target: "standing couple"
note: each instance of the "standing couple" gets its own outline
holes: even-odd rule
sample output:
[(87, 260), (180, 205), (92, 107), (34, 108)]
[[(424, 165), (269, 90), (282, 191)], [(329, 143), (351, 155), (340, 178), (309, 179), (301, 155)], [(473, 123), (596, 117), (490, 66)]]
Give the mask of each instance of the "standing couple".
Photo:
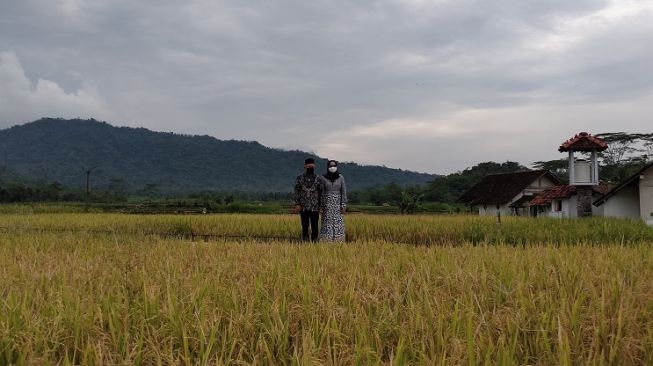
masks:
[(334, 160), (327, 161), (327, 173), (323, 175), (316, 175), (315, 170), (315, 159), (309, 158), (304, 161), (304, 173), (297, 177), (294, 189), (294, 198), (295, 208), (301, 214), (302, 236), (303, 241), (309, 241), (309, 225), (310, 227), (310, 239), (315, 242), (318, 238), (318, 228), (319, 214), (323, 215), (319, 236), (320, 240), (336, 242), (345, 242), (345, 229), (343, 216), (346, 211), (347, 197), (344, 177), (338, 171), (338, 162)]

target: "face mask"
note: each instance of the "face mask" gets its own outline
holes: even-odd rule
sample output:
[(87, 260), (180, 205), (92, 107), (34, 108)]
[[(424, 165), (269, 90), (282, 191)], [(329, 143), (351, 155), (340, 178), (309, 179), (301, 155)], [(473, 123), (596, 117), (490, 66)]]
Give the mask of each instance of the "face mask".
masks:
[(334, 173), (337, 172), (337, 167), (329, 167), (328, 170), (330, 173)]
[(307, 168), (306, 171), (308, 174), (314, 174), (314, 168)]

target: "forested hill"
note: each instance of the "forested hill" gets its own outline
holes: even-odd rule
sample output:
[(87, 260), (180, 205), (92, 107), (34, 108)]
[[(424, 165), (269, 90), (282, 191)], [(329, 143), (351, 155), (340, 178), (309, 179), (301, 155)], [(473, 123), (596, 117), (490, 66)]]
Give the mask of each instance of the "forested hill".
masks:
[[(318, 171), (322, 171), (326, 161), (314, 155), (299, 151), (284, 151), (266, 147), (256, 142), (226, 141), (207, 136), (195, 136), (156, 132), (142, 128), (115, 127), (107, 123), (90, 120), (41, 119), (30, 123), (0, 130), (0, 164), (23, 176), (48, 181), (56, 181), (69, 186), (83, 186), (85, 181), (85, 169), (94, 168), (91, 177), (94, 187), (136, 191), (148, 189), (160, 192), (180, 193), (203, 190), (228, 191), (286, 192), (291, 190), (296, 176), (301, 172), (304, 158), (311, 156), (318, 160)], [(341, 171), (346, 176), (350, 189), (358, 189), (395, 182), (402, 185), (423, 184), (434, 179), (433, 175), (419, 173), (377, 166), (364, 166), (351, 163), (341, 165)]]
[(13, 171), (7, 167), (0, 164), (0, 185), (3, 185), (15, 183), (22, 183), (24, 184), (31, 183), (29, 180)]

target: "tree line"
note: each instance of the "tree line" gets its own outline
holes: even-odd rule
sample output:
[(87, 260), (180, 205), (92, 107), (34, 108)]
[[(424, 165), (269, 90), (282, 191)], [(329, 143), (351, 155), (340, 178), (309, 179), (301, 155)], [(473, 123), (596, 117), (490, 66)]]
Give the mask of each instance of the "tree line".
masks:
[[(378, 185), (349, 192), (350, 203), (357, 205), (392, 206), (397, 207), (403, 214), (421, 211), (450, 212), (466, 209), (457, 201), (462, 194), (488, 174), (507, 173), (529, 169), (516, 162), (508, 161), (503, 163), (485, 162), (464, 170), (434, 179), (426, 184), (405, 186), (394, 182), (384, 185)], [(124, 181), (120, 179), (112, 179), (108, 186), (90, 191), (90, 197), (93, 202), (117, 203), (132, 200), (153, 200), (164, 197), (186, 199), (210, 205), (230, 205), (237, 201), (289, 201), (292, 195), (288, 192), (204, 191), (173, 195), (160, 190), (158, 184), (150, 182), (137, 191), (128, 191)], [(653, 160), (653, 134), (633, 134), (618, 132), (595, 135), (608, 142), (609, 148), (599, 154), (601, 169), (601, 180), (606, 183), (615, 184), (625, 179)], [(6, 168), (0, 166), (0, 202), (31, 202), (84, 201), (87, 197), (85, 189), (65, 186), (57, 182), (32, 182), (18, 177)], [(568, 182), (568, 158), (545, 161), (537, 161), (532, 164), (533, 168), (550, 170), (564, 182)]]

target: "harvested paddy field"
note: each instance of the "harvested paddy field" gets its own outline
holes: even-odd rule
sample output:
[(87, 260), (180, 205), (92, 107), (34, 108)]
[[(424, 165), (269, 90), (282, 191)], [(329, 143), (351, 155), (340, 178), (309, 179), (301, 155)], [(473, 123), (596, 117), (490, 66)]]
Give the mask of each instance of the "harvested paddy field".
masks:
[(0, 364), (429, 364), (529, 364), (533, 365), (620, 364), (652, 364), (653, 356), (653, 230), (636, 222), (598, 219), (577, 221), (507, 219), (500, 227), (490, 219), (477, 217), (391, 216), (347, 216), (351, 241), (345, 244), (297, 244), (298, 217), (280, 215), (139, 216), (107, 214), (2, 214), (0, 239)]

